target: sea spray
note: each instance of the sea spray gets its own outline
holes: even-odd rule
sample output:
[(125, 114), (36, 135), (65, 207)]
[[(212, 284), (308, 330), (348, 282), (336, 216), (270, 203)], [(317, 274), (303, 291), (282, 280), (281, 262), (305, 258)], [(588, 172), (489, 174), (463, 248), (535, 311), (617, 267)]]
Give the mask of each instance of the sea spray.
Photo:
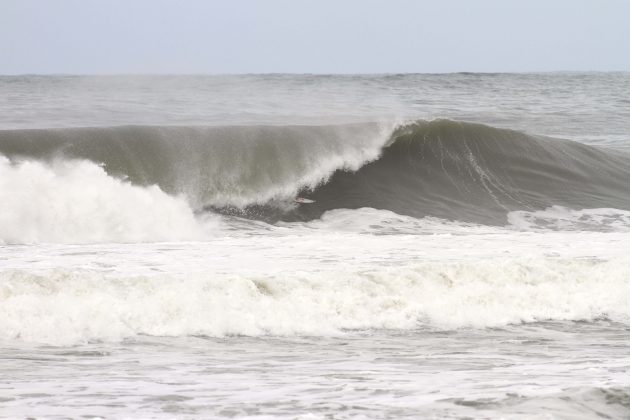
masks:
[(0, 157), (0, 243), (15, 244), (48, 242), (65, 243), (108, 242), (144, 242), (149, 241), (199, 239), (203, 230), (199, 225), (185, 199), (168, 195), (155, 185), (143, 187), (109, 176), (102, 167), (93, 162), (82, 160), (60, 160), (48, 164), (30, 160), (11, 162), (6, 158)]

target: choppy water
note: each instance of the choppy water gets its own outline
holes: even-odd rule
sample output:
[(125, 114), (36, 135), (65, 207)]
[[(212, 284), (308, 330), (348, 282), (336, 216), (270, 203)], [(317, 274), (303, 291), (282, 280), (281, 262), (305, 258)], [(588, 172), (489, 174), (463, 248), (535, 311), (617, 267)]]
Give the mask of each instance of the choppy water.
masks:
[(9, 345), (2, 351), (11, 362), (2, 372), (12, 386), (3, 393), (4, 414), (18, 417), (28, 410), (32, 415), (72, 417), (89, 416), (163, 418), (235, 417), (260, 418), (465, 418), (549, 418), (551, 412), (558, 418), (626, 418), (628, 409), (627, 377), (630, 373), (626, 328), (622, 325), (601, 321), (593, 323), (544, 323), (518, 327), (478, 330), (397, 332), (375, 331), (340, 337), (278, 337), (262, 339), (243, 337), (224, 339), (193, 337), (162, 339), (148, 337), (117, 344), (86, 344), (68, 348), (19, 346)]
[[(630, 74), (557, 74), (344, 76), (0, 76), (0, 390), (0, 417), (207, 418), (463, 418), (626, 418), (630, 416), (630, 364), (627, 341), (630, 322), (630, 117)], [(295, 196), (308, 196), (316, 203), (296, 204)]]

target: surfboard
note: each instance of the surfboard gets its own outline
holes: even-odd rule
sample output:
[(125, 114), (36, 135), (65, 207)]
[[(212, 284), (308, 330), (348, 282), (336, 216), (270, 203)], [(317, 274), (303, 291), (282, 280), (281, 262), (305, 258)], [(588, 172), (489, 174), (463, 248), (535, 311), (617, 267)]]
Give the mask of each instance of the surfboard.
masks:
[(296, 203), (304, 204), (308, 204), (313, 203), (316, 201), (307, 198), (298, 197), (294, 198), (294, 200)]

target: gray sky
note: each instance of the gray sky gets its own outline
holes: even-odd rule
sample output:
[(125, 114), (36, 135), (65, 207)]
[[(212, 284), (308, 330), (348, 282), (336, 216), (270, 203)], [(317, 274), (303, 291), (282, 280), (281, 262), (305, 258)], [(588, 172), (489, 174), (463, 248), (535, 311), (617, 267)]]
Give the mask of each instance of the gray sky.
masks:
[(265, 73), (269, 72), (330, 73), (432, 72), (485, 71), (630, 70), (630, 0), (221, 0), (0, 0), (0, 74), (41, 73)]

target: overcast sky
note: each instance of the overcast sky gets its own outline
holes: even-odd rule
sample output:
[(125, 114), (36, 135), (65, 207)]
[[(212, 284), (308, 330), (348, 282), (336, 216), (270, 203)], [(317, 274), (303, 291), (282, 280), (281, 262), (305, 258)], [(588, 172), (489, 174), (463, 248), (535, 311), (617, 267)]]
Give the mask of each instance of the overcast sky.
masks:
[(99, 74), (104, 73), (345, 73), (498, 71), (630, 70), (630, 0), (221, 0), (0, 0), (0, 74), (45, 73)]

